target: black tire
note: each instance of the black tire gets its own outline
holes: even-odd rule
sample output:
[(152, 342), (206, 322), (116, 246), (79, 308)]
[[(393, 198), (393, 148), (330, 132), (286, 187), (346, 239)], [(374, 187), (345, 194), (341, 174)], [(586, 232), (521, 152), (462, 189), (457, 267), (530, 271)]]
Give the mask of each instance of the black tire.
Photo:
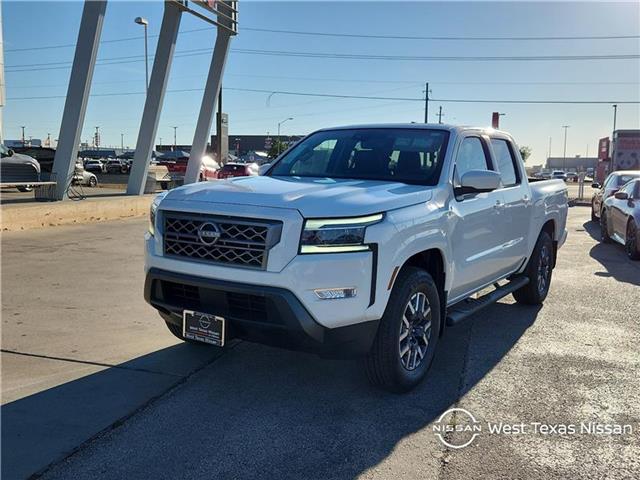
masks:
[(530, 259), (523, 275), (529, 278), (529, 283), (512, 293), (517, 303), (529, 305), (539, 305), (543, 303), (548, 293), (552, 277), (553, 263), (553, 246), (552, 239), (546, 231), (542, 231), (539, 236)]
[(595, 213), (595, 207), (594, 202), (592, 202), (591, 207), (591, 220), (592, 222), (596, 222), (599, 220)]
[(34, 188), (30, 185), (26, 185), (28, 186), (21, 186), (17, 187), (18, 191), (25, 193), (27, 192), (31, 192), (33, 189)]
[(89, 186), (92, 187), (96, 187), (97, 185), (97, 181), (96, 177), (90, 177), (89, 182)]
[[(408, 391), (417, 386), (427, 373), (433, 360), (440, 332), (440, 299), (436, 285), (431, 276), (423, 270), (413, 267), (405, 267), (401, 271), (396, 280), (384, 314), (380, 322), (372, 348), (365, 360), (366, 373), (371, 383), (389, 391), (399, 393)], [(416, 312), (425, 312), (425, 315), (411, 315), (411, 308)], [(416, 298), (418, 309), (408, 303)], [(410, 350), (401, 357), (401, 348)], [(425, 302), (430, 311), (426, 311), (421, 302)], [(401, 333), (406, 335), (401, 340)], [(403, 321), (406, 315), (407, 322)]]
[(626, 235), (625, 250), (628, 257), (632, 260), (640, 260), (640, 245), (638, 241), (638, 228), (634, 220), (635, 219), (630, 219), (627, 226)]
[(611, 239), (609, 233), (608, 221), (608, 217), (607, 213), (604, 208), (601, 212), (600, 218), (601, 240), (604, 243), (611, 243)]

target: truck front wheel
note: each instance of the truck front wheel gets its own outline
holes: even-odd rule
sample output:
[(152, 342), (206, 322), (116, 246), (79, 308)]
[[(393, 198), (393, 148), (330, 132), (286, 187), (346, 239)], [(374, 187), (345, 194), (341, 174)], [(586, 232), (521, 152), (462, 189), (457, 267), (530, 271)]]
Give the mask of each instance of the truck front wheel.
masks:
[(553, 261), (553, 244), (550, 236), (546, 231), (542, 231), (539, 236), (528, 264), (524, 273), (525, 276), (529, 278), (529, 283), (512, 293), (515, 299), (519, 303), (531, 305), (538, 305), (542, 304), (548, 293), (552, 275)]
[(425, 376), (433, 360), (440, 331), (440, 300), (437, 288), (431, 276), (423, 270), (413, 267), (404, 267), (397, 278), (371, 350), (365, 360), (367, 376), (372, 383), (392, 392), (405, 392), (415, 387)]

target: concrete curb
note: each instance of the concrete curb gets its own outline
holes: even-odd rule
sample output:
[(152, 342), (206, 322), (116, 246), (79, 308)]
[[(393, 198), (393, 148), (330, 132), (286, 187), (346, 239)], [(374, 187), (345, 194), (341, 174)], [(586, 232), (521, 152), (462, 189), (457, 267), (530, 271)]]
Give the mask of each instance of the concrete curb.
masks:
[(89, 223), (148, 215), (150, 204), (155, 195), (133, 196), (122, 196), (102, 198), (89, 198), (79, 201), (66, 200), (61, 202), (40, 202), (24, 204), (16, 204), (2, 205), (0, 209), (0, 221), (3, 231), (16, 231), (74, 224)]

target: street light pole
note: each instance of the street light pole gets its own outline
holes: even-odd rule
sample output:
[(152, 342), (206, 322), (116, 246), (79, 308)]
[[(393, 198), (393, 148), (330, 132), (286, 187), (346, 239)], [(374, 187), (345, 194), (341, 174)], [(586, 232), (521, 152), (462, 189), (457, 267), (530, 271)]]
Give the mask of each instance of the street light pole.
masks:
[(172, 128), (174, 129), (174, 140), (173, 151), (176, 151), (177, 147), (177, 126), (173, 126)]
[(137, 17), (134, 22), (144, 27), (144, 36), (145, 58), (145, 74), (146, 82), (145, 80), (146, 92), (148, 93), (149, 80), (148, 65), (148, 20), (143, 17)]
[(290, 120), (293, 120), (293, 117), (289, 117), (278, 123), (277, 143), (277, 153), (278, 155), (281, 153), (280, 150), (280, 133), (281, 125)]
[(121, 150), (124, 150), (124, 133), (121, 133)]
[[(614, 133), (616, 129), (617, 105), (618, 104), (614, 104), (613, 107), (614, 111), (613, 124), (613, 131)], [(613, 133), (612, 134), (612, 140), (613, 138)]]
[(563, 170), (567, 171), (566, 170), (566, 157), (567, 137), (567, 131), (569, 127), (570, 129), (570, 125), (563, 125), (562, 128), (564, 128), (564, 141), (563, 160)]

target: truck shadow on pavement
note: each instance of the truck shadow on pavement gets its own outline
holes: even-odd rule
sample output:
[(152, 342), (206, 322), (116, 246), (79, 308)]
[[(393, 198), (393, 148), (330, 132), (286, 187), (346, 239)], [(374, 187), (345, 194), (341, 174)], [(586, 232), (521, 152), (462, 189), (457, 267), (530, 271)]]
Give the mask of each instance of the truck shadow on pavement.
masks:
[[(402, 466), (403, 455), (390, 458), (389, 472), (402, 471), (421, 476), (438, 469), (444, 449), (428, 426), (488, 374), (514, 346), (536, 319), (540, 308), (499, 303), (454, 328), (449, 328), (439, 344), (437, 354), (429, 376), (418, 388), (408, 394), (394, 395), (371, 387), (366, 380), (361, 362), (324, 360), (311, 355), (285, 351), (243, 342), (230, 349), (212, 364), (190, 378), (183, 386), (160, 399), (78, 451), (64, 462), (47, 471), (46, 478), (308, 478), (337, 479), (354, 478), (371, 468), (387, 468), (380, 465), (402, 441), (412, 442), (415, 457)], [(103, 402), (89, 399), (107, 394), (111, 401), (128, 401), (127, 396), (135, 395), (135, 378), (116, 379), (112, 368), (5, 405), (2, 413), (4, 426), (10, 425), (7, 437), (3, 430), (3, 459), (14, 460), (13, 448), (25, 449), (24, 455), (45, 448), (57, 453), (57, 461), (72, 450), (57, 447), (68, 439), (65, 432), (70, 428), (82, 429), (91, 414), (102, 415)], [(58, 410), (58, 429), (53, 421), (46, 431), (29, 422), (21, 427), (18, 422), (51, 407)], [(144, 358), (144, 365), (153, 366), (153, 353)], [(204, 347), (182, 345), (170, 348), (208, 349)], [(470, 357), (469, 346), (472, 341), (474, 354)], [(171, 355), (171, 349), (165, 349), (161, 355)]]
[(591, 221), (586, 221), (583, 225), (586, 232), (594, 239), (599, 242), (591, 248), (589, 255), (603, 266), (607, 272), (596, 272), (595, 275), (602, 277), (612, 277), (618, 281), (640, 286), (640, 262), (633, 262), (627, 256), (623, 246), (615, 242), (607, 244), (601, 242), (601, 232), (599, 224)]

